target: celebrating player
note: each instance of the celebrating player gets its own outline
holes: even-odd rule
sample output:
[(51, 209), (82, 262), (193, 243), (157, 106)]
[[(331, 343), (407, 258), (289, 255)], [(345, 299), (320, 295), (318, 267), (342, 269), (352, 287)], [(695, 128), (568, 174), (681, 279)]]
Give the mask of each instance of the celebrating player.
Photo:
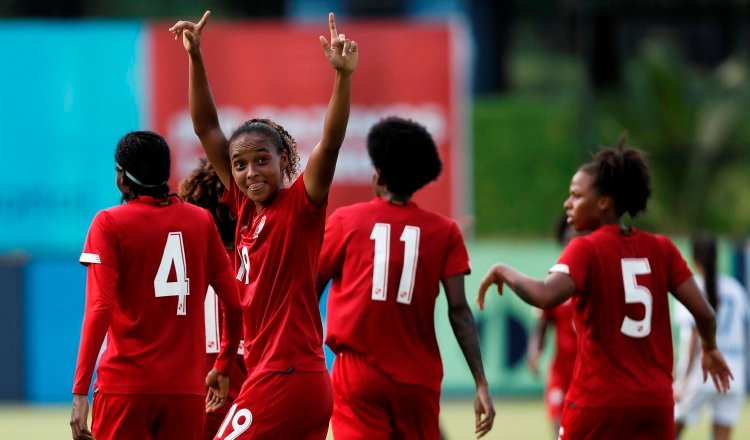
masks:
[(623, 223), (624, 213), (635, 216), (644, 211), (651, 192), (649, 172), (642, 151), (624, 148), (625, 136), (621, 136), (617, 147), (601, 150), (591, 162), (580, 167), (571, 180), (570, 195), (564, 203), (569, 222), (576, 231), (591, 231), (588, 235), (574, 238), (544, 280), (533, 279), (504, 264), (498, 264), (491, 268), (480, 285), (478, 303), (483, 308), (486, 291), (490, 285), (497, 284), (499, 294), (506, 284), (525, 302), (541, 308), (551, 308), (572, 297), (578, 346), (573, 382), (566, 397), (560, 434), (560, 440), (614, 438), (643, 439), (674, 439), (672, 380), (672, 343), (667, 293), (671, 292), (690, 312), (695, 319), (703, 348), (702, 363), (705, 379), (708, 374), (720, 392), (728, 390), (731, 373), (717, 347), (715, 338), (716, 322), (713, 311), (702, 295), (679, 251), (667, 237), (638, 230)]
[[(333, 14), (329, 14), (330, 42), (321, 35), (320, 42), (326, 57), (335, 70), (334, 86), (323, 126), (322, 138), (312, 151), (304, 171), (295, 181), (298, 159), (295, 141), (281, 126), (268, 119), (251, 119), (241, 126), (227, 140), (219, 124), (200, 50), (200, 41), (209, 16), (208, 11), (198, 24), (180, 21), (170, 29), (182, 41), (189, 56), (189, 99), (194, 128), (212, 165), (227, 189), (225, 200), (238, 216), (237, 252), (236, 259), (245, 327), (245, 356), (248, 378), (216, 435), (215, 439), (279, 438), (322, 439), (326, 437), (332, 408), (332, 389), (322, 350), (322, 327), (315, 288), (315, 276), (325, 225), (327, 197), (348, 122), (352, 76), (358, 61), (358, 45), (337, 32)], [(293, 184), (285, 188), (285, 178)]]
[(449, 307), (449, 319), (475, 381), (476, 434), (481, 437), (492, 428), (495, 412), (485, 377), (475, 323), (464, 293), (464, 276), (470, 272), (468, 255), (459, 228), (454, 221), (418, 207), (411, 199), (414, 192), (438, 177), (442, 166), (435, 143), (424, 127), (411, 121), (391, 116), (374, 125), (367, 138), (367, 149), (375, 169), (372, 181), (376, 199), (339, 209), (328, 219), (319, 265), (318, 291), (332, 278), (327, 311), (327, 344), (338, 355), (333, 367), (334, 407), (332, 425), (334, 437), (344, 439), (439, 438), (438, 416), (442, 365), (434, 328), (434, 309), (441, 282), (445, 289)]
[[(232, 274), (230, 262), (210, 214), (169, 194), (170, 152), (166, 140), (153, 132), (130, 132), (119, 141), (115, 154), (117, 185), (126, 204), (101, 211), (95, 217), (90, 227), (80, 262), (88, 267), (85, 310), (73, 390), (74, 396), (70, 423), (74, 439), (99, 440), (130, 438), (177, 439), (202, 439), (204, 409), (210, 411), (224, 404), (226, 396), (226, 376), (234, 359), (241, 329), (238, 289)], [(224, 343), (214, 365), (220, 376), (213, 373), (205, 380), (203, 345), (197, 343), (204, 338), (204, 297), (210, 283), (225, 306)], [(106, 333), (106, 345), (97, 368), (91, 430), (87, 426), (88, 406), (87, 395), (97, 359)], [(205, 381), (212, 387), (206, 397)]]

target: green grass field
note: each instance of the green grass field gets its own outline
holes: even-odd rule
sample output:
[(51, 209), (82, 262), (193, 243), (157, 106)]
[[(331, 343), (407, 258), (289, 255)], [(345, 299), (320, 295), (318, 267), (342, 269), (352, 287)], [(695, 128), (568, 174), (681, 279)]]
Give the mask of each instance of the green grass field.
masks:
[[(70, 439), (70, 431), (68, 426), (69, 414), (69, 406), (46, 406), (9, 405), (0, 405), (0, 439), (51, 440)], [(485, 439), (533, 440), (548, 440), (553, 438), (541, 400), (526, 399), (522, 400), (495, 400), (497, 414), (494, 428)], [(441, 425), (449, 440), (463, 440), (473, 438), (473, 411), (471, 402), (464, 400), (447, 400), (442, 403)], [(740, 421), (734, 432), (734, 439), (750, 439), (750, 404), (746, 404)], [(705, 418), (699, 424), (687, 430), (683, 440), (704, 440), (708, 437), (709, 425)]]

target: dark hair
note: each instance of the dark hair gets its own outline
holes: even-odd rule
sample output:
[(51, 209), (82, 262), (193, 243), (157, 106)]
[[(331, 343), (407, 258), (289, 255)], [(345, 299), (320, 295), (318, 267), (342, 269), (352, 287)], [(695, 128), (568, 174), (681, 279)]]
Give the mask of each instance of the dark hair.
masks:
[(583, 165), (578, 169), (595, 177), (594, 185), (600, 194), (609, 196), (613, 198), (617, 215), (621, 216), (626, 212), (635, 217), (646, 210), (648, 200), (651, 194), (650, 174), (645, 159), (645, 153), (638, 149), (624, 148), (627, 132), (620, 135), (615, 148), (606, 148), (600, 151), (594, 156), (593, 161)]
[(122, 181), (130, 189), (123, 196), (123, 200), (130, 200), (141, 195), (145, 195), (160, 198), (167, 198), (169, 194), (169, 188), (167, 182), (170, 176), (170, 170), (171, 164), (169, 147), (165, 139), (159, 134), (149, 131), (133, 131), (120, 138), (115, 153), (115, 161), (118, 168), (123, 174)]
[(413, 121), (398, 117), (391, 116), (378, 121), (370, 130), (367, 139), (367, 150), (374, 167), (379, 170), (380, 176), (388, 190), (398, 196), (409, 196), (439, 176), (442, 169), (442, 163), (435, 143), (432, 137), (425, 127)]
[(572, 236), (568, 233), (571, 228), (567, 221), (567, 215), (564, 211), (561, 215), (559, 215), (554, 226), (554, 236), (556, 241), (559, 245), (565, 247), (570, 240)]
[(297, 176), (299, 164), (299, 157), (297, 149), (297, 144), (293, 137), (279, 124), (267, 118), (255, 118), (247, 121), (233, 132), (229, 140), (229, 146), (239, 136), (246, 133), (259, 133), (267, 136), (272, 143), (276, 146), (279, 154), (284, 150), (287, 154), (287, 166), (284, 171), (284, 176), (291, 182)]
[(237, 218), (230, 208), (221, 201), (225, 188), (213, 167), (205, 158), (201, 158), (199, 164), (179, 185), (179, 195), (184, 201), (206, 209), (211, 213), (216, 224), (225, 247), (234, 248), (235, 231)]
[(692, 252), (693, 260), (704, 269), (704, 275), (705, 291), (710, 305), (716, 310), (719, 300), (717, 293), (717, 251), (716, 238), (712, 233), (705, 231), (701, 231), (693, 236), (691, 240)]

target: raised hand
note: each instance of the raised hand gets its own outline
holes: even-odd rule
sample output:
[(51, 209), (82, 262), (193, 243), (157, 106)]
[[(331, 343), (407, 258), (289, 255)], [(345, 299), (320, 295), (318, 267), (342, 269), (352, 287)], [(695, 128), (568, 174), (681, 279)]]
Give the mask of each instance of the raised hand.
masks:
[(334, 68), (342, 72), (350, 73), (354, 71), (357, 65), (358, 59), (358, 46), (355, 41), (347, 39), (344, 34), (338, 34), (336, 27), (334, 13), (329, 13), (330, 42), (323, 36), (319, 37), (326, 57)]
[(182, 37), (183, 44), (187, 52), (191, 54), (194, 54), (200, 50), (200, 41), (202, 31), (206, 24), (211, 13), (210, 11), (206, 11), (201, 19), (197, 24), (187, 21), (179, 21), (168, 30), (174, 34), (175, 40)]

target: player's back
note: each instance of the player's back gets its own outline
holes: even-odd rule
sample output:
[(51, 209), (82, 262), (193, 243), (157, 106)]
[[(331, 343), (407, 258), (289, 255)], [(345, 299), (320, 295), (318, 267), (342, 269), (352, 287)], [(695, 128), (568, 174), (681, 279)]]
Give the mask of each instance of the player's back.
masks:
[[(196, 343), (204, 338), (204, 298), (209, 284), (223, 265), (229, 266), (229, 260), (221, 245), (216, 229), (209, 212), (171, 197), (169, 204), (163, 204), (149, 197), (140, 197), (123, 205), (100, 212), (95, 219), (84, 253), (98, 255), (102, 265), (112, 265), (119, 275), (113, 300), (115, 304), (105, 350), (99, 365), (97, 385), (108, 393), (185, 394), (202, 394), (203, 363), (199, 361), (205, 356), (202, 344)], [(108, 236), (103, 237), (93, 232), (97, 223)]]
[(668, 299), (668, 293), (690, 277), (690, 272), (681, 256), (670, 240), (662, 236), (632, 229), (630, 234), (621, 232), (618, 225), (606, 225), (586, 236), (574, 239), (559, 260), (570, 267), (570, 273), (576, 284), (577, 290), (573, 297), (574, 311), (579, 353), (574, 372), (574, 382), (567, 400), (581, 406), (669, 405), (673, 402), (671, 393), (672, 371), (672, 343)]
[(320, 262), (321, 274), (335, 277), (329, 294), (326, 343), (335, 351), (348, 350), (362, 354), (373, 365), (389, 374), (397, 382), (423, 385), (439, 389), (442, 369), (434, 327), (434, 308), (441, 280), (452, 275), (469, 273), (468, 256), (458, 227), (452, 220), (420, 208), (413, 203), (398, 206), (378, 197), (372, 201), (339, 209), (328, 219), (325, 240)]

